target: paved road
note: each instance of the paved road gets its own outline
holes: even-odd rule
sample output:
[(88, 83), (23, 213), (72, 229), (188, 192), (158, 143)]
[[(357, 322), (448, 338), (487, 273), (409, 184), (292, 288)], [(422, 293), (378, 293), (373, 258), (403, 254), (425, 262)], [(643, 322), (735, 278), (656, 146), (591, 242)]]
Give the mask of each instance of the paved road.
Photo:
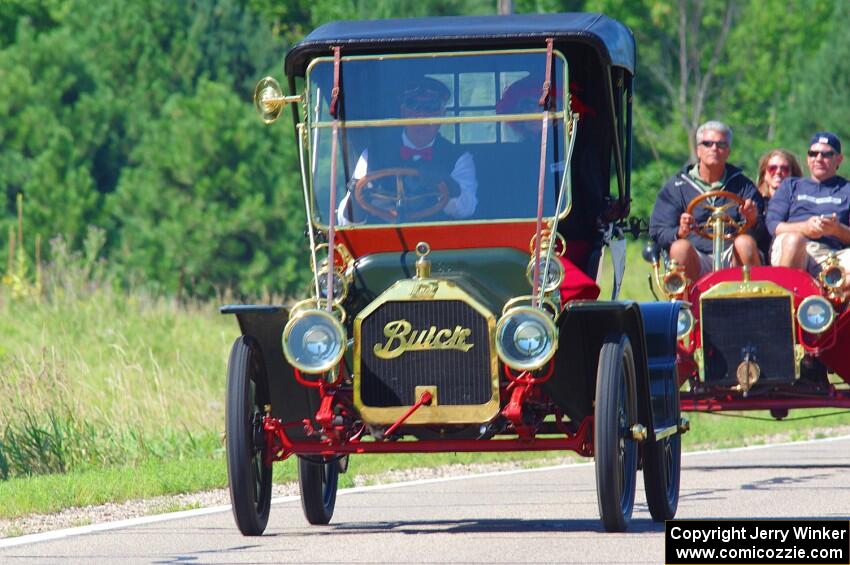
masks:
[[(382, 563), (543, 563), (663, 563), (663, 525), (652, 523), (640, 489), (632, 525), (627, 534), (604, 534), (598, 521), (592, 464), (437, 481), (430, 481), (389, 488), (377, 487), (341, 492), (331, 526), (307, 526), (296, 498), (274, 503), (267, 534), (261, 538), (245, 538), (238, 534), (229, 511), (164, 521), (10, 547), (0, 546), (0, 562), (5, 564), (176, 563)], [(678, 518), (806, 518), (847, 519), (850, 512), (850, 436), (835, 440), (690, 455), (685, 457)]]

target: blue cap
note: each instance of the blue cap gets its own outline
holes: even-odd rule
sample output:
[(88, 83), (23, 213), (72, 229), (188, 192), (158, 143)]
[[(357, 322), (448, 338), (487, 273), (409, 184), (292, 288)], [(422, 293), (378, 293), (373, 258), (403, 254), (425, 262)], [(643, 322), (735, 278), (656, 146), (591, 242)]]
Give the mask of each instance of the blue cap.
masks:
[(827, 144), (833, 148), (837, 153), (841, 154), (841, 143), (837, 136), (829, 132), (819, 132), (814, 134), (810, 142), (809, 146), (819, 143)]

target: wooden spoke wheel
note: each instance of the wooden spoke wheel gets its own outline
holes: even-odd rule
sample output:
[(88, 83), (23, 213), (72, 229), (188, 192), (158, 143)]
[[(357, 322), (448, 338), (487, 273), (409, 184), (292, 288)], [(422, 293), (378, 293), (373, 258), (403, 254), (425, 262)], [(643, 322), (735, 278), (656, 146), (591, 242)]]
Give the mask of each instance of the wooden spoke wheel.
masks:
[[(724, 239), (731, 240), (753, 227), (754, 221), (739, 222), (730, 215), (729, 210), (735, 207), (743, 206), (745, 202), (740, 196), (732, 192), (719, 190), (705, 193), (693, 199), (687, 206), (686, 213), (693, 215), (695, 211), (704, 208), (710, 211), (709, 221), (696, 224), (694, 231), (700, 236), (707, 239), (714, 239), (713, 220), (719, 218), (723, 225), (730, 226), (732, 230), (723, 234)], [(721, 205), (708, 204), (711, 199), (724, 198), (732, 201)]]
[[(375, 171), (357, 180), (354, 190), (354, 199), (368, 213), (390, 223), (425, 218), (435, 215), (445, 207), (449, 199), (448, 185), (442, 181), (432, 187), (428, 187), (423, 191), (412, 192), (406, 189), (404, 178), (420, 177), (420, 171), (413, 168), (388, 168)], [(391, 190), (385, 182), (375, 182), (388, 177), (395, 177), (395, 182)]]

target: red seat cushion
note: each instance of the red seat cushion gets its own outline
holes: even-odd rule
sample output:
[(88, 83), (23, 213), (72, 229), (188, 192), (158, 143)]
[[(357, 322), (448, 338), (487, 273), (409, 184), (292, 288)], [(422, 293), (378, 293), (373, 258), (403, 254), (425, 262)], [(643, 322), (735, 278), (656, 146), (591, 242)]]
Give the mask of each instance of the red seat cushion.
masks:
[(562, 304), (568, 301), (581, 299), (594, 300), (599, 297), (600, 289), (596, 282), (576, 265), (586, 265), (592, 249), (591, 243), (586, 241), (568, 241), (566, 250), (561, 260), (565, 272), (565, 276), (559, 290)]

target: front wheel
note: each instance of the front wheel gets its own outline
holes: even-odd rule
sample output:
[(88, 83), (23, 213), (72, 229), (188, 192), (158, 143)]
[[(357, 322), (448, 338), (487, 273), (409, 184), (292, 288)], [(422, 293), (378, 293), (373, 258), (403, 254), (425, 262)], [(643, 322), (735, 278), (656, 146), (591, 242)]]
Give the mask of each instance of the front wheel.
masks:
[(594, 420), (594, 448), (598, 505), (601, 519), (606, 530), (610, 532), (625, 532), (631, 518), (634, 503), (637, 466), (637, 446), (631, 435), (632, 426), (637, 422), (637, 408), (635, 386), (635, 366), (632, 349), (627, 334), (606, 336), (599, 355), (596, 389), (596, 402)]
[(299, 484), (301, 496), (302, 508), (305, 516), (309, 523), (315, 525), (323, 525), (329, 523), (333, 515), (338, 486), (338, 477), (341, 465), (335, 460), (330, 461), (324, 460), (316, 461), (303, 457), (299, 457)]
[(229, 485), (233, 514), (239, 530), (246, 536), (259, 536), (265, 530), (269, 517), (272, 487), (272, 467), (264, 465), (263, 406), (269, 402), (268, 382), (259, 348), (251, 338), (242, 336), (234, 343), (228, 364), (226, 411), (226, 444)]
[[(644, 443), (644, 463), (643, 467), (644, 483), (648, 507), (653, 520), (657, 522), (673, 519), (676, 513), (679, 499), (681, 464), (681, 432), (657, 441)], [(677, 390), (675, 397), (674, 409), (675, 423), (680, 421), (680, 404)]]

